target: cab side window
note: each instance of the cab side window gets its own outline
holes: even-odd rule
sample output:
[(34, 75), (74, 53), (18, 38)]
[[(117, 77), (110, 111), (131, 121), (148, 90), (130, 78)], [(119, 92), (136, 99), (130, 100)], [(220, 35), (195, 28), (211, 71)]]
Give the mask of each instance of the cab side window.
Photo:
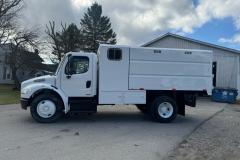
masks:
[(80, 56), (75, 56), (71, 57), (65, 69), (65, 74), (68, 75), (78, 74), (82, 74), (87, 72), (89, 68), (89, 59), (88, 57)]

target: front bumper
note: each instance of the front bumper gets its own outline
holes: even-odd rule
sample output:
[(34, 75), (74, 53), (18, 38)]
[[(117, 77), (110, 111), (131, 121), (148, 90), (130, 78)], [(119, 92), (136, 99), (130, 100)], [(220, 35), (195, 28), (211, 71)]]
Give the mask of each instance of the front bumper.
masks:
[(21, 98), (21, 108), (25, 110), (27, 110), (27, 108), (29, 105), (29, 100), (24, 98)]

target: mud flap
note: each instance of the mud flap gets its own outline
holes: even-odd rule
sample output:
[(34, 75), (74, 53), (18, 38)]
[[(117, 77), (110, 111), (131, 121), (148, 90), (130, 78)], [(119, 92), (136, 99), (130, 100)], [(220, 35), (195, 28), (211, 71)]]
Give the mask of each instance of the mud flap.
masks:
[(184, 95), (185, 105), (187, 105), (191, 107), (196, 107), (196, 95), (186, 94)]
[(185, 116), (185, 105), (182, 105), (182, 106), (178, 108), (178, 114), (184, 116)]
[(178, 110), (178, 114), (184, 116), (185, 116), (185, 102), (184, 95), (180, 94), (178, 96), (177, 94), (176, 101), (177, 99)]

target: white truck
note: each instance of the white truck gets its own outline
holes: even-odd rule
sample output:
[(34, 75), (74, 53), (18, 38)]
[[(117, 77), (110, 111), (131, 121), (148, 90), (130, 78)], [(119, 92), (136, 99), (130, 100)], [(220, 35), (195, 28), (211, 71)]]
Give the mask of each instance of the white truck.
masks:
[(97, 54), (93, 53), (75, 52), (67, 53), (59, 65), (55, 75), (39, 77), (25, 81), (21, 84), (21, 105), (23, 109), (30, 107), (30, 111), (32, 116), (37, 122), (44, 123), (54, 122), (64, 114), (71, 112), (93, 113), (97, 112), (97, 105), (136, 105), (138, 109), (144, 113), (148, 113), (152, 119), (158, 122), (167, 123), (175, 119), (178, 114), (185, 115), (185, 105), (196, 107), (196, 95), (200, 93), (206, 93), (211, 96), (212, 88), (212, 51), (177, 49), (151, 48), (147, 48), (113, 45), (100, 45), (99, 49)]

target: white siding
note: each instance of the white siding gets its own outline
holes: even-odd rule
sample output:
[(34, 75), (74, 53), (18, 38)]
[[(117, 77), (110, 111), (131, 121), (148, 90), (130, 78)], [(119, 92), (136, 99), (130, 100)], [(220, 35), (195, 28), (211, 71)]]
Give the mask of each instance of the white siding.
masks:
[(238, 88), (240, 91), (240, 85), (238, 81), (238, 77), (240, 76), (239, 69), (239, 55), (236, 53), (216, 48), (201, 44), (195, 42), (182, 39), (171, 36), (167, 36), (147, 46), (148, 47), (169, 48), (193, 49), (209, 50), (213, 51), (213, 61), (217, 61), (217, 87), (223, 87)]
[(238, 62), (239, 62), (238, 58), (225, 56), (226, 57), (218, 57), (217, 64), (217, 85), (218, 87), (222, 87), (237, 88), (238, 74)]

